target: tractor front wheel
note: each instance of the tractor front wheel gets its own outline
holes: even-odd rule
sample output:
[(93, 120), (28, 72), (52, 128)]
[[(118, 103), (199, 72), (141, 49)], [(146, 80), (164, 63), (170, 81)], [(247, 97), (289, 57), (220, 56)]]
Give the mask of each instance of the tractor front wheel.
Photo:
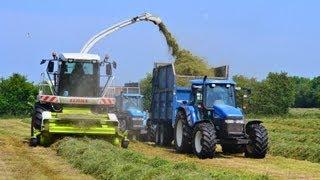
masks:
[(193, 150), (197, 157), (201, 159), (209, 158), (213, 158), (215, 151), (216, 145), (216, 141), (215, 126), (210, 123), (201, 123), (197, 124), (194, 130), (193, 146)]
[(264, 158), (266, 155), (268, 148), (268, 134), (266, 128), (261, 124), (250, 124), (246, 129), (247, 129), (246, 132), (249, 136), (250, 140), (250, 143), (246, 145), (245, 151), (245, 155), (246, 157), (255, 158)]

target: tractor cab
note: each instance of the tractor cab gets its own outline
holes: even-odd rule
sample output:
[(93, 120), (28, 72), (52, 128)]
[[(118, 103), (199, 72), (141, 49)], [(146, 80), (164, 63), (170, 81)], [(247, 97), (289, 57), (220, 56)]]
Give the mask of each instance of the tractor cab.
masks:
[(194, 106), (198, 113), (197, 114), (199, 120), (204, 120), (211, 121), (218, 128), (222, 130), (217, 135), (220, 137), (229, 137), (240, 136), (244, 135), (244, 116), (240, 108), (236, 107), (236, 91), (235, 82), (231, 80), (206, 80), (198, 79), (191, 81), (192, 85), (191, 92), (191, 99), (190, 103)]

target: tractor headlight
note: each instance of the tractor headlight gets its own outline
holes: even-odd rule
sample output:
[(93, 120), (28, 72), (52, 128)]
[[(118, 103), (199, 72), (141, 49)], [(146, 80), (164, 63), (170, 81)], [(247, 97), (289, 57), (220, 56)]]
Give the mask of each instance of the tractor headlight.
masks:
[(144, 119), (141, 117), (132, 117), (132, 120), (135, 121), (140, 121), (138, 120), (142, 121)]
[(225, 120), (225, 123), (230, 124), (244, 124), (244, 120), (231, 120), (227, 119), (229, 120)]

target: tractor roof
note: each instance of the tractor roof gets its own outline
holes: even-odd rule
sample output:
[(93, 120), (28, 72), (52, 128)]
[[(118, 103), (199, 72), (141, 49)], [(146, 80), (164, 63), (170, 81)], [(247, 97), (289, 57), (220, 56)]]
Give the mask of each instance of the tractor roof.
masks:
[(123, 93), (123, 96), (132, 97), (143, 97), (143, 95), (136, 93)]
[(100, 56), (96, 54), (79, 53), (61, 53), (59, 56), (60, 59), (64, 61), (67, 60), (77, 60), (81, 61), (81, 60), (85, 61), (89, 61), (93, 60), (100, 61)]
[[(205, 83), (206, 84), (237, 84), (232, 80), (224, 79), (220, 80), (222, 79), (207, 79)], [(201, 85), (203, 84), (203, 79), (195, 79), (190, 81), (192, 84)]]

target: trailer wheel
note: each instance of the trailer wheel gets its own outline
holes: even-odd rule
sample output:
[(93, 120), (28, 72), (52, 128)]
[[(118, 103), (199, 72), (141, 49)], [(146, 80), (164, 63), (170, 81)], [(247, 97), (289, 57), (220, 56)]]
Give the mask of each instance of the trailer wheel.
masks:
[(155, 142), (156, 126), (153, 124), (152, 124), (151, 120), (148, 119), (147, 124), (147, 140), (151, 142)]
[(215, 126), (210, 123), (201, 123), (197, 124), (194, 130), (193, 146), (193, 150), (196, 155), (201, 159), (209, 158), (213, 158), (215, 151), (216, 145), (216, 141)]
[(250, 124), (246, 129), (247, 132), (245, 132), (249, 135), (250, 141), (250, 143), (246, 145), (245, 151), (245, 155), (246, 157), (255, 158), (264, 158), (266, 155), (268, 148), (268, 134), (266, 128), (261, 124), (256, 124)]
[(171, 145), (172, 141), (172, 131), (173, 131), (171, 126), (168, 124), (161, 124), (159, 127), (159, 144), (162, 146), (167, 146)]
[(129, 145), (129, 140), (125, 139), (122, 139), (121, 142), (121, 147), (127, 149)]
[(192, 137), (192, 128), (188, 125), (186, 117), (184, 112), (180, 111), (178, 111), (176, 118), (174, 130), (175, 146), (177, 152), (183, 152), (187, 153), (192, 151), (192, 147), (191, 143)]
[(242, 145), (232, 144), (221, 144), (223, 153), (228, 154), (230, 154), (243, 153), (243, 147)]

